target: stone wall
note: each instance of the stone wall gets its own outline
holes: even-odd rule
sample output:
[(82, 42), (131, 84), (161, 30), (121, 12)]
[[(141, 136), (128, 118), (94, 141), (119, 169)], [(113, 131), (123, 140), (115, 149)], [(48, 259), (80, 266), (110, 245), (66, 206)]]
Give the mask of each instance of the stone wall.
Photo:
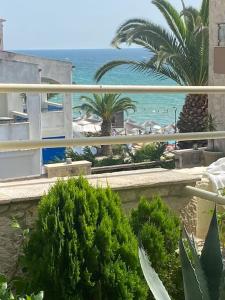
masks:
[(22, 240), (22, 229), (12, 228), (12, 222), (14, 218), (21, 224), (21, 228), (31, 228), (36, 218), (37, 212), (37, 206), (38, 200), (24, 201), (26, 202), (21, 201), (15, 202), (1, 203), (0, 208), (0, 273), (6, 275), (10, 278), (15, 274), (17, 267), (18, 257), (21, 246)]

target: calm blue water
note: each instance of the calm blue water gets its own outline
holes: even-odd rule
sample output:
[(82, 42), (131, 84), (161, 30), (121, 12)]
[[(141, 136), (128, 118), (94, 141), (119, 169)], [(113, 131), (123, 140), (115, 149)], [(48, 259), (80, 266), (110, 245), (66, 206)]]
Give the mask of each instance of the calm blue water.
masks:
[[(148, 52), (142, 49), (125, 49), (121, 50), (111, 49), (82, 49), (80, 50), (31, 50), (17, 51), (17, 52), (55, 59), (70, 60), (75, 66), (73, 73), (73, 81), (79, 84), (97, 84), (94, 80), (94, 75), (97, 69), (105, 63), (112, 60), (123, 59), (136, 60), (147, 59), (149, 56)], [(143, 122), (150, 119), (159, 123), (162, 125), (166, 125), (174, 122), (174, 107), (176, 107), (179, 113), (184, 102), (184, 95), (160, 94), (131, 94), (129, 95), (132, 99), (137, 101), (137, 110), (135, 113), (131, 112), (126, 116), (139, 122)], [(121, 66), (111, 71), (104, 76), (100, 83), (103, 84), (120, 84), (153, 85), (173, 85), (177, 84), (170, 80), (160, 80), (150, 75), (132, 71), (127, 67)], [(73, 96), (74, 107), (80, 104), (80, 95), (77, 94)]]

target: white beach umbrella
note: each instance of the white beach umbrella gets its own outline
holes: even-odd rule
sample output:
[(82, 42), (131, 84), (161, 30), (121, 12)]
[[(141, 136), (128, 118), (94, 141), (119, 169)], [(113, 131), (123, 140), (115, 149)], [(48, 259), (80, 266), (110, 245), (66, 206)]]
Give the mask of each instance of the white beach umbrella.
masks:
[(144, 126), (142, 127), (153, 127), (155, 125), (159, 125), (157, 122), (150, 120), (146, 121), (140, 125)]
[(155, 125), (151, 128), (155, 130), (160, 130), (162, 127), (159, 125)]
[(77, 122), (73, 122), (73, 131), (83, 133), (88, 132), (95, 133), (101, 131), (101, 124), (100, 122), (98, 123), (93, 124), (84, 120)]
[(135, 134), (139, 134), (140, 129), (138, 128), (134, 128), (130, 130), (131, 132)]
[(92, 123), (97, 123), (102, 122), (102, 119), (100, 117), (93, 115), (90, 116), (85, 119), (85, 120)]
[(130, 131), (135, 128), (137, 128), (143, 130), (145, 129), (143, 126), (133, 121), (128, 119), (129, 120), (125, 121), (124, 126), (125, 129), (129, 131)]
[(171, 134), (174, 133), (175, 129), (174, 125), (173, 124), (169, 124), (171, 125), (168, 125), (163, 128), (165, 133), (167, 134)]

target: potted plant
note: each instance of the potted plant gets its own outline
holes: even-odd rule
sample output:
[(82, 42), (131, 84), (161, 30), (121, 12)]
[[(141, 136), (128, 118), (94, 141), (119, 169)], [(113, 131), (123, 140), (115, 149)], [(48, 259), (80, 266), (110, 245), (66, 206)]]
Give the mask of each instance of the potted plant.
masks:
[[(219, 158), (224, 157), (224, 153), (218, 149), (215, 145), (215, 140), (213, 139), (208, 141), (208, 145), (206, 149), (203, 150), (203, 156), (205, 165), (207, 166), (219, 159)], [(206, 131), (210, 131), (211, 132), (216, 131), (216, 125), (215, 118), (213, 118), (211, 114), (209, 114), (206, 121), (206, 125), (205, 127)]]

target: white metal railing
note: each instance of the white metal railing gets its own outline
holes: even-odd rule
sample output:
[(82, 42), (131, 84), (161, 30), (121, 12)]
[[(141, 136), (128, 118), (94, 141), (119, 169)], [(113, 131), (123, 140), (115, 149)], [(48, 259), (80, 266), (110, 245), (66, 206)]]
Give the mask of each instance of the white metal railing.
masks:
[[(133, 86), (127, 86), (121, 85), (117, 86), (111, 85), (77, 85), (33, 84), (0, 84), (0, 93), (20, 93), (24, 92), (29, 93), (107, 93), (179, 93), (202, 94), (225, 94), (225, 86)], [(76, 146), (101, 145), (130, 143), (139, 142), (143, 143), (148, 142), (161, 142), (171, 140), (181, 141), (205, 139), (221, 139), (225, 138), (225, 131), (221, 131), (217, 132), (186, 133), (180, 134), (158, 135), (128, 136), (98, 137), (81, 138), (71, 139), (41, 140), (19, 141), (0, 141), (0, 151), (30, 149), (47, 147)], [(225, 198), (222, 197), (216, 194), (201, 190), (193, 187), (187, 186), (186, 188), (186, 192), (193, 196), (201, 197), (215, 202), (219, 204), (225, 204)]]
[(96, 93), (180, 93), (203, 94), (225, 94), (225, 86), (154, 86), (132, 85), (78, 85), (42, 84), (0, 84), (0, 93), (20, 93), (24, 92), (37, 93)]
[(219, 195), (215, 193), (205, 190), (204, 190), (190, 186), (186, 186), (185, 189), (187, 194), (201, 198), (205, 199), (206, 200), (211, 201), (217, 204), (221, 205), (225, 205), (225, 197)]
[(0, 151), (12, 150), (16, 150), (18, 149), (22, 150), (29, 149), (47, 148), (63, 147), (86, 146), (108, 145), (115, 144), (145, 143), (154, 142), (164, 142), (172, 140), (181, 141), (195, 140), (214, 139), (225, 139), (225, 131), (220, 131), (216, 132), (190, 133), (173, 134), (169, 134), (139, 135), (119, 136), (101, 137), (89, 137), (70, 139), (55, 139), (21, 141), (0, 141)]
[[(16, 92), (17, 93), (23, 92), (30, 93), (74, 93), (78, 92), (93, 93), (170, 93), (181, 93), (204, 94), (220, 94), (225, 93), (225, 86), (156, 86), (114, 85), (74, 85), (42, 84), (0, 84), (0, 93)], [(119, 144), (130, 143), (134, 142), (141, 143), (173, 140), (180, 141), (206, 139), (221, 139), (225, 138), (225, 131), (220, 131), (218, 132), (210, 132), (173, 134), (165, 135), (161, 134), (153, 135), (143, 135), (107, 137), (95, 137), (85, 138), (67, 139), (45, 140), (15, 141), (6, 141), (0, 142), (0, 151), (23, 149), (30, 149), (47, 147), (78, 146), (98, 145)]]

